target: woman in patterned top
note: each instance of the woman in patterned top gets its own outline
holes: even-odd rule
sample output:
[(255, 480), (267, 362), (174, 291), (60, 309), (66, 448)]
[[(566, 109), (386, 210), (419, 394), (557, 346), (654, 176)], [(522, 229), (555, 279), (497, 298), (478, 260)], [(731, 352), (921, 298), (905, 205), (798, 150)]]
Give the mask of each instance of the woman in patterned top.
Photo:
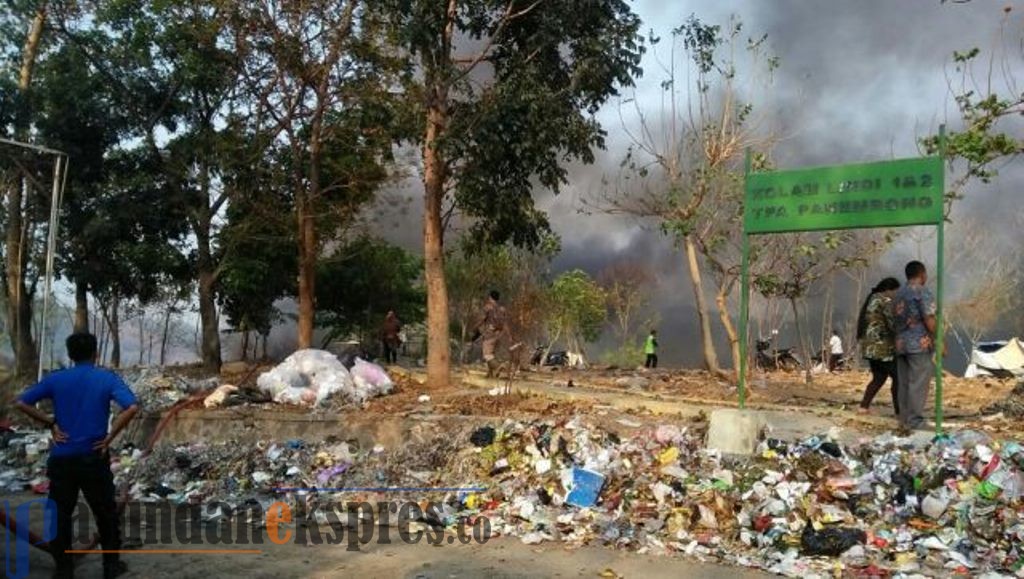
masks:
[(866, 388), (858, 413), (868, 413), (872, 401), (887, 379), (891, 379), (892, 402), (895, 412), (899, 415), (897, 392), (897, 383), (895, 353), (895, 335), (893, 326), (891, 302), (893, 296), (900, 286), (899, 280), (890, 276), (882, 280), (871, 292), (865, 301), (858, 320), (858, 338), (864, 358), (868, 361), (872, 377)]

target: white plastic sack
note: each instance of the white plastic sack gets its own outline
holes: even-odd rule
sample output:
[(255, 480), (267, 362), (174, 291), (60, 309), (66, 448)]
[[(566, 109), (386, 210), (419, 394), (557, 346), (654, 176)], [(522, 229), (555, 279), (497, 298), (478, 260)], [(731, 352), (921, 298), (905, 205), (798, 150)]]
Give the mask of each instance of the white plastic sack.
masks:
[(257, 387), (270, 394), (275, 402), (297, 404), (307, 406), (317, 406), (336, 393), (342, 393), (347, 399), (361, 402), (370, 396), (355, 396), (356, 392), (352, 378), (340, 361), (334, 355), (322, 350), (307, 349), (295, 352), (275, 368), (261, 375), (257, 380)]
[(351, 375), (356, 391), (353, 396), (357, 400), (362, 401), (372, 397), (388, 394), (393, 390), (394, 385), (384, 369), (377, 365), (357, 358), (351, 370)]

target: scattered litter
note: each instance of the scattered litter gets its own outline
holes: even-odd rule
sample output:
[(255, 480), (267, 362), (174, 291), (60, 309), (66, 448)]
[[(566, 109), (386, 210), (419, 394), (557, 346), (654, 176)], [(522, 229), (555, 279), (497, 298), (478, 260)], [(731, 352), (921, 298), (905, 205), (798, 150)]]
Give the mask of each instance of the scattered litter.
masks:
[[(433, 500), (442, 506), (429, 523), (449, 526), (486, 515), (493, 532), (532, 545), (555, 541), (570, 546), (598, 544), (650, 554), (676, 553), (697, 559), (754, 568), (791, 577), (841, 576), (860, 577), (1018, 574), (1024, 563), (1024, 447), (967, 429), (928, 441), (885, 434), (844, 446), (832, 432), (794, 442), (765, 438), (751, 457), (725, 457), (704, 447), (703, 433), (672, 425), (646, 425), (626, 419), (608, 421), (612, 428), (601, 427), (582, 415), (561, 415), (533, 421), (504, 420), (487, 424), (461, 422), (415, 435), (401, 445), (365, 445), (337, 440), (239, 440), (159, 446), (148, 457), (129, 446), (112, 455), (116, 481), (133, 499), (178, 504), (217, 500), (225, 507), (210, 516), (230, 520), (247, 505), (295, 499), (295, 493), (274, 491), (282, 487), (358, 488), (399, 487), (473, 487), (479, 491), (416, 494), (416, 500)], [(10, 493), (43, 490), (49, 434), (40, 431), (0, 430), (0, 490)], [(304, 501), (376, 500), (369, 494), (302, 491)], [(379, 376), (361, 374), (361, 381), (380, 387)], [(328, 371), (306, 366), (306, 374), (316, 376)]]
[(161, 412), (169, 408), (179, 401), (192, 394), (215, 389), (219, 386), (218, 378), (211, 378), (199, 380), (193, 380), (181, 375), (170, 373), (159, 367), (145, 367), (120, 370), (119, 374), (136, 396), (143, 410), (149, 413)]
[(230, 384), (225, 384), (216, 388), (213, 393), (206, 397), (203, 403), (205, 408), (215, 408), (223, 405), (229, 395), (234, 392), (238, 391), (238, 387)]
[(572, 489), (566, 499), (566, 503), (578, 507), (592, 507), (597, 502), (598, 496), (604, 483), (605, 479), (604, 475), (590, 470), (578, 468), (572, 469)]

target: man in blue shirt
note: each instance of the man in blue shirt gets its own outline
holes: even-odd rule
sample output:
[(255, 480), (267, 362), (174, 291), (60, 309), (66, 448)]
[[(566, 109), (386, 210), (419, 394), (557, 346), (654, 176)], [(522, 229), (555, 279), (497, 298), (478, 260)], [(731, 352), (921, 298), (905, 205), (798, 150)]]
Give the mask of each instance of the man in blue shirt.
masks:
[[(97, 351), (96, 337), (86, 333), (75, 333), (68, 337), (66, 343), (68, 355), (74, 364), (72, 368), (51, 373), (20, 396), (15, 405), (25, 414), (50, 428), (54, 442), (47, 465), (47, 473), (50, 479), (49, 497), (57, 509), (57, 534), (52, 544), (57, 577), (73, 577), (73, 559), (65, 551), (71, 548), (73, 522), (72, 517), (81, 490), (96, 521), (103, 550), (116, 551), (121, 547), (114, 485), (108, 450), (112, 440), (121, 432), (138, 411), (137, 399), (120, 377), (112, 372), (94, 367)], [(103, 553), (104, 578), (116, 577), (126, 570), (117, 553)], [(45, 399), (52, 400), (55, 415), (51, 418), (35, 407), (36, 403)], [(108, 432), (111, 400), (122, 409)]]
[(913, 261), (907, 264), (905, 271), (908, 283), (897, 292), (892, 302), (897, 367), (899, 419), (901, 428), (905, 431), (921, 428), (925, 422), (924, 413), (932, 376), (936, 373), (933, 358), (936, 329), (936, 302), (930, 291), (926, 288), (927, 274), (925, 266), (919, 261)]

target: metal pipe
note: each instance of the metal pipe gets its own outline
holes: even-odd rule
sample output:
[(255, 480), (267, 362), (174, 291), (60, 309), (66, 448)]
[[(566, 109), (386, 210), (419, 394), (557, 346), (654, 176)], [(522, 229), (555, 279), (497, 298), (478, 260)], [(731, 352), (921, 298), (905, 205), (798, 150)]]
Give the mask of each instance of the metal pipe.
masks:
[[(67, 157), (62, 154), (58, 154), (55, 159), (53, 181), (46, 259), (46, 272), (45, 276), (42, 321), (40, 335), (39, 361), (37, 375), (37, 380), (41, 380), (43, 375), (44, 367), (43, 361), (46, 354), (47, 325), (53, 281), (53, 273), (57, 238), (59, 227), (59, 211), (62, 199), (66, 174)], [(62, 180), (62, 161), (64, 165)], [(50, 362), (51, 366), (53, 361), (51, 356)]]
[[(936, 284), (936, 305), (935, 374), (935, 429), (936, 435), (943, 435), (944, 405), (943, 372), (945, 349), (944, 289), (945, 231), (945, 204), (942, 216), (937, 225)], [(943, 170), (939, 180), (939, 186), (944, 194), (946, 151), (946, 133), (944, 124), (939, 126), (939, 152)]]
[(41, 146), (8, 139), (0, 137), (0, 144), (4, 144), (22, 148), (30, 149), (39, 152), (50, 154), (59, 155), (67, 157), (67, 154), (61, 151)]

